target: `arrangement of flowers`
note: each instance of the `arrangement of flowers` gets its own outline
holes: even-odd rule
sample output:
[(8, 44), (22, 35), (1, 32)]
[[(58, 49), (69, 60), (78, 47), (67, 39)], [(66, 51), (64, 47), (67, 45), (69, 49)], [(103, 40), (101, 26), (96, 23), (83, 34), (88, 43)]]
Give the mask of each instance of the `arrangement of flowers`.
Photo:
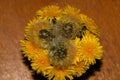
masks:
[(79, 77), (80, 76), (84, 73), (85, 73), (87, 69), (89, 69), (90, 66), (95, 64), (96, 63), (96, 59), (100, 60), (102, 57), (103, 51), (99, 41), (99, 31), (97, 26), (92, 19), (81, 13), (79, 9), (69, 6), (69, 5), (62, 9), (58, 6), (52, 5), (43, 8), (37, 11), (36, 16), (33, 20), (31, 20), (25, 28), (25, 40), (21, 40), (21, 44), (23, 53), (25, 57), (28, 57), (28, 59), (31, 63), (32, 69), (36, 71), (37, 73), (41, 73), (46, 77), (50, 80), (52, 79), (55, 80), (66, 80), (66, 78), (69, 78), (71, 80), (73, 79), (73, 76)]

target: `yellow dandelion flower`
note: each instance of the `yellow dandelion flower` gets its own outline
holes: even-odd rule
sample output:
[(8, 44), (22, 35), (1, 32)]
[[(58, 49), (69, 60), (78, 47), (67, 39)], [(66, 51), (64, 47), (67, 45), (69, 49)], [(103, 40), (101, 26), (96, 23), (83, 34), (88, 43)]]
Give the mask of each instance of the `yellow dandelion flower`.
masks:
[(52, 5), (53, 6), (48, 6), (38, 11), (37, 10), (37, 14), (41, 19), (46, 20), (50, 20), (50, 21), (55, 18), (58, 20), (61, 16), (62, 12), (60, 8), (58, 6)]
[(88, 29), (91, 33), (96, 35), (99, 36), (99, 31), (97, 26), (92, 19), (83, 14), (80, 14), (80, 16), (82, 23), (84, 23)]
[[(52, 69), (51, 72), (48, 74), (48, 79), (51, 80), (53, 78), (53, 80), (66, 80), (66, 78), (69, 78), (69, 80), (72, 80), (73, 79), (73, 76), (72, 75), (74, 71), (72, 69), (70, 66), (68, 69), (60, 69), (60, 68), (57, 68), (57, 67)], [(54, 78), (53, 77), (54, 77)]]
[(33, 43), (29, 41), (25, 40), (21, 40), (20, 43), (21, 41), (22, 50), (26, 57), (28, 57), (29, 61), (30, 60), (34, 57), (34, 55), (38, 53), (38, 51), (39, 51), (37, 47), (35, 47)]
[(43, 75), (44, 75), (48, 73), (50, 72), (48, 71), (50, 71), (52, 67), (51, 67), (47, 56), (46, 55), (46, 50), (43, 51), (36, 55), (34, 55), (34, 57), (32, 61), (32, 64), (31, 65), (33, 70), (37, 71), (37, 73), (41, 73), (42, 71)]
[(89, 67), (88, 63), (86, 66), (84, 63), (85, 62), (77, 62), (76, 66), (75, 64), (74, 67), (74, 71), (75, 69), (74, 74), (74, 75), (78, 77), (82, 75), (82, 74), (86, 72), (86, 71)]
[(70, 6), (69, 4), (67, 7), (65, 7), (63, 14), (64, 14), (68, 15), (77, 19), (79, 19), (80, 15), (80, 10)]
[(85, 61), (85, 64), (95, 64), (96, 62), (95, 58), (96, 59), (101, 59), (102, 57), (103, 49), (102, 51), (102, 46), (100, 44), (99, 39), (92, 35), (92, 37), (90, 34), (86, 34), (82, 39), (80, 43), (77, 44), (80, 44), (79, 47), (80, 59)]
[(28, 39), (29, 41), (31, 34), (31, 30), (33, 29), (33, 25), (36, 24), (37, 20), (36, 18), (34, 19), (31, 21), (31, 19), (25, 28), (25, 35), (26, 39)]

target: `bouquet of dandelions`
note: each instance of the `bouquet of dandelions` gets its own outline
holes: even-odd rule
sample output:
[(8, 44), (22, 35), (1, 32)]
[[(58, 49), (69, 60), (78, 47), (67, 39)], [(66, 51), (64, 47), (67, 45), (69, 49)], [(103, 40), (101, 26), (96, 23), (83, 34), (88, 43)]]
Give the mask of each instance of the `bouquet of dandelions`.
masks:
[(85, 15), (80, 13), (80, 10), (79, 10), (68, 5), (64, 9), (60, 9), (58, 6), (52, 5), (50, 6), (48, 6), (37, 11), (37, 14), (35, 18), (29, 22), (27, 26), (25, 28), (25, 40), (21, 40), (21, 44), (23, 53), (25, 57), (28, 57), (28, 59), (31, 63), (32, 69), (36, 71), (37, 73), (41, 73), (45, 76), (50, 80), (52, 79), (55, 80), (66, 80), (66, 78), (69, 78), (71, 80), (73, 79), (73, 76), (79, 77), (80, 76), (84, 73), (85, 73), (88, 68), (89, 70), (90, 65), (94, 65), (96, 63), (96, 59), (100, 60), (102, 57), (103, 51), (99, 41), (99, 33), (97, 25), (95, 24), (93, 20), (89, 18)]

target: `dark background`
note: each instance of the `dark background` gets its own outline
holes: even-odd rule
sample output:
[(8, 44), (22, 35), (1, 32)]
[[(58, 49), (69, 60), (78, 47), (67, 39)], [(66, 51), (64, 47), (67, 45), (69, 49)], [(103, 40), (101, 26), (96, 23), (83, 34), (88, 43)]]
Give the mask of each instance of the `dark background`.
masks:
[(19, 44), (20, 39), (24, 39), (24, 28), (27, 24), (28, 21), (32, 19), (35, 15), (35, 12), (42, 7), (49, 5), (57, 5), (63, 7), (68, 4), (80, 9), (82, 14), (83, 13), (87, 15), (92, 18), (99, 27), (100, 28), (101, 36), (101, 42), (104, 47), (104, 52), (103, 59), (100, 63), (98, 60), (98, 63), (89, 70), (80, 78), (76, 78), (74, 79), (81, 80), (120, 80), (120, 32), (120, 0), (0, 0), (0, 80), (41, 80), (45, 79), (41, 76), (34, 73), (29, 69), (25, 63), (25, 62), (21, 53), (20, 46), (20, 42)]

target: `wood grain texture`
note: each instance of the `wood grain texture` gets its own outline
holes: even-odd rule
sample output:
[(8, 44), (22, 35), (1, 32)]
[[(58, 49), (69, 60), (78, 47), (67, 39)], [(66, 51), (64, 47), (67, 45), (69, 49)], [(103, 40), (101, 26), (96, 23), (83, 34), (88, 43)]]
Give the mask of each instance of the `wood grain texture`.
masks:
[[(24, 39), (24, 26), (26, 26), (27, 22), (35, 16), (35, 12), (42, 7), (46, 6), (47, 5), (57, 5), (63, 7), (67, 5), (68, 4), (72, 5), (74, 7), (81, 9), (81, 12), (87, 15), (92, 18), (99, 27), (101, 32), (101, 42), (104, 47), (104, 52), (103, 59), (100, 63), (95, 66), (94, 66), (85, 74), (80, 78), (74, 78), (77, 80), (120, 80), (120, 1), (118, 0), (0, 0), (0, 80), (43, 80), (45, 79), (41, 76), (35, 74), (32, 76), (33, 73), (29, 69), (24, 63), (23, 58), (20, 51), (20, 42), (19, 44), (20, 39)], [(98, 68), (100, 69), (95, 69)]]

